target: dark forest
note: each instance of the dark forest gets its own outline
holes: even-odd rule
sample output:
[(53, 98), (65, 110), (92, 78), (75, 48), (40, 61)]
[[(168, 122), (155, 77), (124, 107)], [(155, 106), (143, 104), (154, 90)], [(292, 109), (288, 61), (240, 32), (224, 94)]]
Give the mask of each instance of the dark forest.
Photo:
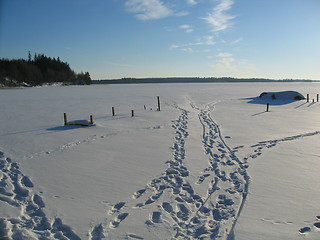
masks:
[(28, 86), (40, 86), (44, 84), (63, 83), (66, 85), (87, 85), (91, 84), (91, 78), (89, 72), (82, 73), (75, 73), (70, 67), (68, 63), (61, 61), (59, 57), (57, 58), (48, 57), (43, 54), (35, 54), (32, 59), (31, 55), (29, 51), (28, 59), (0, 59), (0, 84), (7, 87)]

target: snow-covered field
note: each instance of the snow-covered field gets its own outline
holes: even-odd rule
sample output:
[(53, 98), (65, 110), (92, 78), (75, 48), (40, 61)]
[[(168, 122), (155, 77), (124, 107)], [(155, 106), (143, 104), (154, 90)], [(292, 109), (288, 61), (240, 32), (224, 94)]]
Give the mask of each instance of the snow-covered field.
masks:
[[(244, 240), (297, 239), (320, 239), (320, 151), (320, 103), (312, 102), (320, 91), (320, 83), (217, 83), (213, 84), (153, 84), (52, 87), (0, 90), (0, 239), (91, 239), (213, 239)], [(276, 92), (288, 90), (297, 91), (304, 95), (310, 94), (311, 101), (258, 100), (249, 98), (258, 96), (263, 92)], [(68, 120), (88, 120), (92, 114), (96, 124), (92, 127), (63, 126), (63, 112), (67, 112)], [(161, 101), (161, 111), (156, 111), (158, 95)], [(270, 111), (266, 112), (266, 102), (270, 102)], [(116, 116), (112, 116), (111, 107), (115, 107)], [(135, 116), (131, 118), (131, 110), (134, 110)]]

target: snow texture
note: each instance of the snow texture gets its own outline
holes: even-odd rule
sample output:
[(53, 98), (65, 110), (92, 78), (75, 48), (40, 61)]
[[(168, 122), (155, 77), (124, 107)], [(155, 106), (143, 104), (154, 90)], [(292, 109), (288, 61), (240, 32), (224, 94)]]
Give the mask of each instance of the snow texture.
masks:
[[(88, 239), (92, 240), (109, 239), (219, 239), (223, 240), (280, 239), (320, 239), (319, 192), (319, 152), (317, 146), (320, 135), (318, 116), (319, 104), (315, 102), (297, 101), (291, 98), (300, 93), (284, 90), (293, 88), (305, 94), (315, 95), (320, 88), (319, 84), (311, 83), (297, 84), (283, 83), (273, 84), (261, 83), (251, 84), (222, 83), (218, 84), (153, 84), (56, 87), (1, 90), (0, 101), (1, 108), (0, 149), (0, 239), (62, 239), (69, 240)], [(67, 125), (63, 127), (63, 112), (67, 112), (78, 118), (93, 115), (95, 120), (95, 128)], [(270, 112), (266, 112), (261, 104), (252, 104), (265, 99), (247, 99), (262, 91), (269, 91), (280, 100), (289, 100), (284, 103), (274, 104)], [(157, 108), (156, 95), (161, 97), (161, 111), (151, 110)], [(115, 116), (110, 115), (112, 106), (117, 110)], [(135, 116), (131, 117), (131, 109), (135, 109)]]

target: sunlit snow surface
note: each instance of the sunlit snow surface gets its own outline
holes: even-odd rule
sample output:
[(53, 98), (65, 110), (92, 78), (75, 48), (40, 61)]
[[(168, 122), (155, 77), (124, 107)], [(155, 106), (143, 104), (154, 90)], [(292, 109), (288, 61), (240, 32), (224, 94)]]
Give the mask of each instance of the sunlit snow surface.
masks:
[[(316, 94), (320, 92), (320, 85), (316, 83), (218, 83), (214, 84), (166, 84), (104, 85), (32, 88), (0, 91), (1, 126), (0, 131), (0, 237), (13, 239), (230, 239), (242, 240), (267, 239), (319, 239), (320, 161), (318, 146), (320, 142), (320, 103), (316, 102)], [(310, 100), (293, 101), (256, 98), (263, 92), (280, 92), (283, 91), (296, 91), (305, 96), (309, 94)], [(69, 121), (80, 119), (88, 120), (92, 114), (96, 125), (90, 127), (76, 126), (64, 126), (63, 113), (67, 113)], [(157, 111), (157, 95), (161, 100), (161, 111)], [(266, 113), (266, 103), (270, 103), (270, 110)], [(130, 117), (133, 109), (136, 116)], [(116, 115), (112, 117), (112, 106)]]

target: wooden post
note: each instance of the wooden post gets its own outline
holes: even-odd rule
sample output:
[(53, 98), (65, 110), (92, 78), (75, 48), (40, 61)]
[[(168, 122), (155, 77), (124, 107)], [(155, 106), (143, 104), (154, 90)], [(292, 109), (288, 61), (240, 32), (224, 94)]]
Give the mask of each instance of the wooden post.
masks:
[(115, 116), (115, 111), (113, 106), (112, 109), (112, 116)]
[(313, 98), (312, 100), (313, 104), (315, 102)]
[(317, 102), (319, 102), (319, 94), (317, 94)]
[(307, 94), (307, 102), (309, 102), (309, 94)]
[(269, 104), (270, 106), (269, 102), (267, 105), (267, 109), (266, 112), (269, 112)]
[(134, 117), (134, 110), (132, 110), (132, 117)]
[(67, 125), (67, 116), (65, 112), (64, 115), (64, 125)]
[(160, 111), (160, 98), (161, 97), (157, 96), (158, 106), (158, 111)]
[(90, 115), (90, 124), (93, 124), (93, 117), (94, 116)]

